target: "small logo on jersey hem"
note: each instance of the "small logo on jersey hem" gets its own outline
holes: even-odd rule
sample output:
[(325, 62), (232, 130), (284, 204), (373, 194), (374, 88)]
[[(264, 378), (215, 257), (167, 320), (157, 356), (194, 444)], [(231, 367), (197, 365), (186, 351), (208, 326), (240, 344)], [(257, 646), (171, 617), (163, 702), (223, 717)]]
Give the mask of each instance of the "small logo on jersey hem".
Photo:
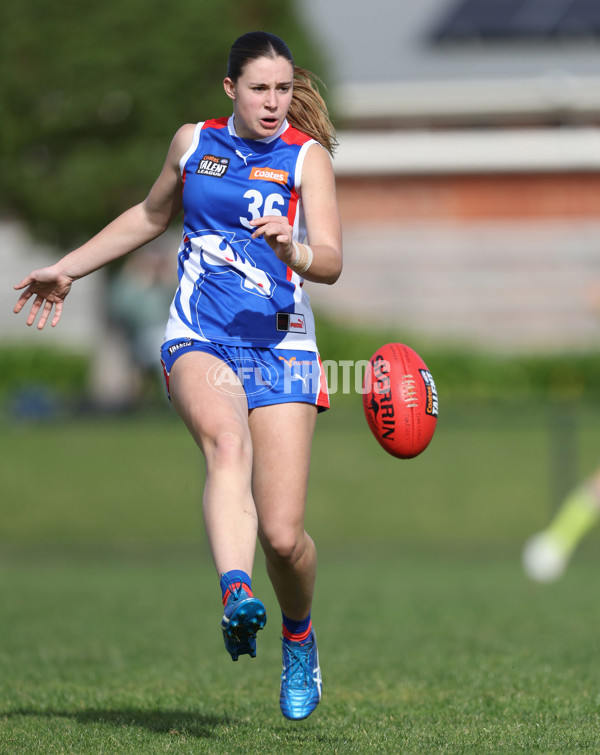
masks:
[(286, 171), (264, 167), (255, 167), (251, 170), (249, 178), (251, 179), (275, 182), (283, 185), (287, 184), (289, 173)]
[(301, 314), (282, 312), (278, 312), (276, 316), (277, 320), (277, 331), (302, 333), (305, 334), (306, 330), (305, 317)]
[(196, 173), (199, 174), (213, 177), (222, 178), (226, 173), (228, 169), (230, 161), (229, 158), (216, 156), (211, 154), (205, 154), (200, 161)]

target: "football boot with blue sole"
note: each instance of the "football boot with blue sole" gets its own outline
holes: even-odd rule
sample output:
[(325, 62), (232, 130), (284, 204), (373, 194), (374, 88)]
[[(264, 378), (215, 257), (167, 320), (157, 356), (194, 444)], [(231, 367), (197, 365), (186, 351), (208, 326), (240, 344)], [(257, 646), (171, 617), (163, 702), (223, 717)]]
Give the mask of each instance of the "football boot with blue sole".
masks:
[(233, 661), (237, 661), (241, 654), (249, 654), (252, 658), (256, 657), (256, 635), (258, 631), (263, 629), (267, 620), (265, 607), (260, 600), (247, 594), (240, 586), (239, 588), (230, 588), (230, 595), (224, 609), (221, 625), (226, 649), (230, 654)]

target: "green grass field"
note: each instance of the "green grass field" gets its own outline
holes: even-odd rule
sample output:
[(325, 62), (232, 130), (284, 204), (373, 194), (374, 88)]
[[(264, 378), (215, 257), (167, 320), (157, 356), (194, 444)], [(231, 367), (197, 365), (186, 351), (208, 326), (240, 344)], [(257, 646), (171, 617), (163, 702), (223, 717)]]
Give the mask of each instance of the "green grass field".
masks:
[(279, 713), (280, 620), (259, 556), (254, 577), (255, 590), (265, 600), (270, 620), (259, 638), (258, 659), (232, 662), (223, 647), (219, 626), (221, 594), (207, 554), (199, 507), (204, 465), (182, 425), (169, 414), (24, 425), (5, 420), (0, 437), (2, 492), (0, 512), (0, 752), (4, 753), (453, 752), (567, 752), (600, 750), (600, 687), (597, 672), (599, 606), (597, 601), (598, 533), (589, 535), (562, 582), (542, 587), (523, 578), (519, 561), (523, 540), (546, 522), (560, 489), (597, 464), (598, 407), (444, 406), (435, 438), (424, 456), (404, 463), (385, 455), (368, 432), (359, 403), (346, 400), (320, 418), (314, 450), (308, 525), (319, 547), (320, 565), (314, 613), (324, 677), (324, 700), (308, 721), (292, 724)]

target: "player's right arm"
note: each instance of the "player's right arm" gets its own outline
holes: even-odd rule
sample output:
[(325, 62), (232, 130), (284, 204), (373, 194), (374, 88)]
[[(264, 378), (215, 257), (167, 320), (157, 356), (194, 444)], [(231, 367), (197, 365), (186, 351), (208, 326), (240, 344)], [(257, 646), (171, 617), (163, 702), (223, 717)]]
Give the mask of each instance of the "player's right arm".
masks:
[(32, 325), (41, 310), (37, 328), (42, 330), (54, 309), (51, 325), (56, 326), (60, 319), (64, 301), (74, 281), (137, 249), (162, 234), (181, 210), (183, 184), (179, 166), (180, 159), (191, 145), (195, 124), (185, 124), (174, 136), (160, 174), (145, 200), (127, 210), (110, 223), (88, 241), (62, 258), (55, 265), (33, 271), (18, 284), (14, 286), (15, 290), (23, 290), (14, 309), (15, 314), (20, 312), (30, 298), (35, 297), (27, 319), (27, 325)]

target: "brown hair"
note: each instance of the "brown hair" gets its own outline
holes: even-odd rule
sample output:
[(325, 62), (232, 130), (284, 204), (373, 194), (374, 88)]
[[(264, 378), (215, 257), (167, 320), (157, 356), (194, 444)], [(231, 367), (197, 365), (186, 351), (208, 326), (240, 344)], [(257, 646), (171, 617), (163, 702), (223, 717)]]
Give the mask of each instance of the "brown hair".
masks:
[(248, 62), (263, 57), (273, 58), (282, 57), (289, 61), (294, 68), (294, 77), (293, 96), (287, 118), (291, 124), (316, 140), (332, 155), (337, 144), (335, 130), (330, 120), (326, 104), (319, 91), (317, 82), (322, 83), (315, 75), (304, 69), (294, 65), (293, 57), (286, 43), (280, 38), (268, 32), (254, 31), (243, 35), (236, 39), (230, 50), (228, 61), (227, 75), (232, 81), (236, 82)]
[(293, 97), (288, 114), (288, 119), (292, 125), (315, 139), (332, 155), (338, 143), (335, 131), (329, 116), (327, 106), (319, 91), (317, 82), (322, 83), (314, 74), (300, 67), (294, 66), (294, 75)]

